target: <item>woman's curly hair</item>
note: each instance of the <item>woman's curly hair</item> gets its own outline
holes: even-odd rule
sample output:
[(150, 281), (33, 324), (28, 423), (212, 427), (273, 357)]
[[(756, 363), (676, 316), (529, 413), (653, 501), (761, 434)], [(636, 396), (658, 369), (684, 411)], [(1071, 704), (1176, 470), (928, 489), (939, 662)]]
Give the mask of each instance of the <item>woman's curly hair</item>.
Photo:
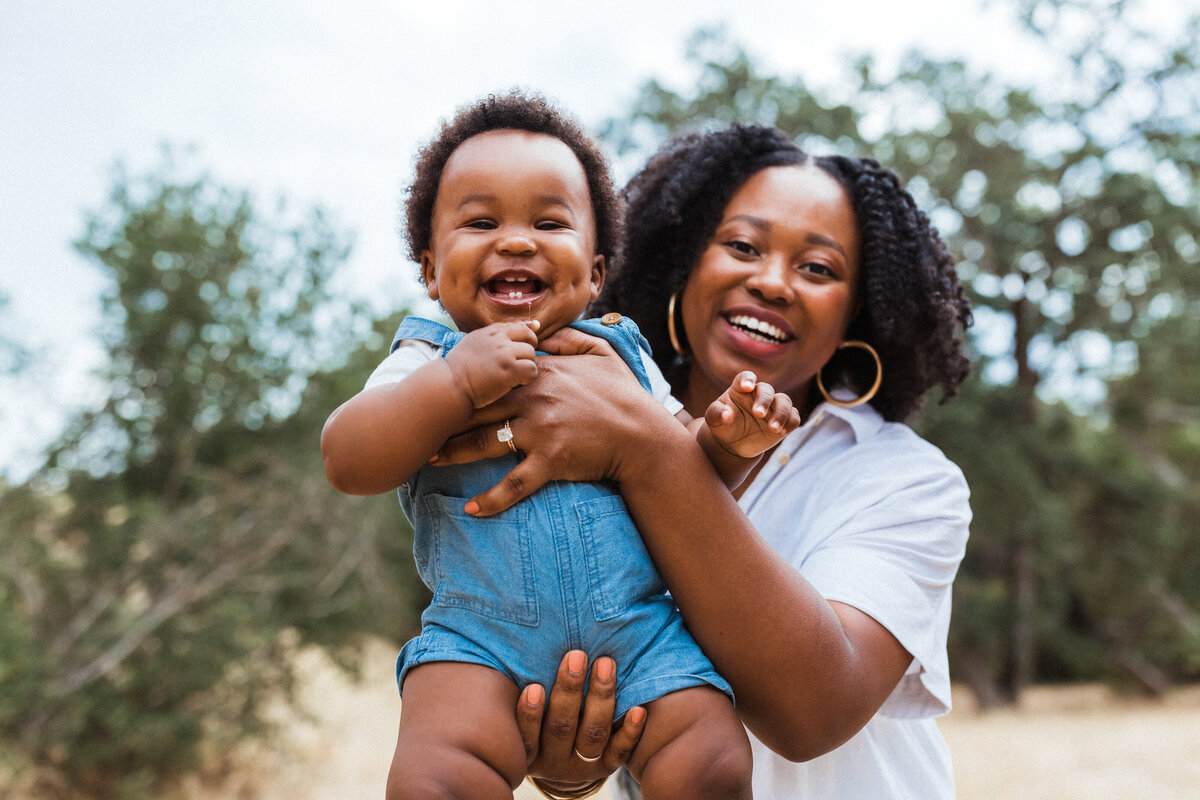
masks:
[(407, 190), (404, 205), (404, 232), (410, 258), (419, 264), (422, 251), (429, 249), (432, 235), (433, 211), (442, 174), (451, 154), (467, 139), (486, 132), (498, 130), (520, 130), (552, 136), (568, 146), (582, 165), (587, 181), (596, 229), (596, 253), (604, 256), (609, 269), (615, 268), (620, 251), (622, 228), (622, 203), (614, 187), (608, 162), (595, 142), (576, 121), (539, 95), (515, 90), (505, 94), (490, 95), (472, 104), (461, 107), (450, 121), (443, 123), (437, 135), (417, 152), (413, 181)]
[[(623, 268), (609, 276), (600, 304), (602, 310), (618, 310), (635, 318), (653, 348), (655, 357), (677, 393), (682, 392), (687, 379), (687, 360), (676, 356), (667, 335), (667, 298), (682, 288), (719, 223), (730, 197), (755, 173), (773, 166), (814, 164), (845, 187), (857, 219), (861, 257), (858, 294), (862, 304), (845, 337), (866, 341), (878, 351), (884, 366), (882, 384), (871, 403), (886, 420), (902, 421), (918, 409), (925, 393), (936, 384), (942, 387), (942, 403), (954, 396), (970, 368), (962, 350), (961, 331), (971, 324), (971, 310), (956, 276), (955, 265), (936, 231), (894, 174), (873, 160), (835, 156), (811, 157), (775, 128), (736, 125), (713, 132), (682, 135), (667, 143), (629, 183), (625, 191), (627, 206)], [(868, 386), (875, 375), (873, 361), (864, 366), (847, 351), (839, 351), (822, 372), (825, 385)]]

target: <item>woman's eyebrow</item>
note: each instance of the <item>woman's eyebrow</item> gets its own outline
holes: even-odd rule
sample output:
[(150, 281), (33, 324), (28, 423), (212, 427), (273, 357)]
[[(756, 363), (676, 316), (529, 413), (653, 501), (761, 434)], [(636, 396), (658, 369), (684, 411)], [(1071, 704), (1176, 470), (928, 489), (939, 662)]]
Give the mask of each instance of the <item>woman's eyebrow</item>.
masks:
[[(772, 228), (772, 223), (768, 220), (754, 215), (745, 214), (728, 217), (725, 222), (741, 221), (764, 232), (769, 232)], [(848, 255), (842, 245), (835, 239), (819, 233), (809, 233), (804, 237), (809, 243), (832, 248), (836, 250), (844, 256)]]
[(846, 251), (839, 242), (832, 238), (821, 234), (810, 233), (805, 236), (807, 241), (813, 244), (830, 247), (836, 250), (844, 256), (846, 256)]
[(766, 232), (771, 230), (772, 226), (769, 220), (752, 215), (744, 214), (742, 215), (737, 215), (727, 218), (725, 222), (730, 222), (739, 221), (744, 222), (762, 231)]

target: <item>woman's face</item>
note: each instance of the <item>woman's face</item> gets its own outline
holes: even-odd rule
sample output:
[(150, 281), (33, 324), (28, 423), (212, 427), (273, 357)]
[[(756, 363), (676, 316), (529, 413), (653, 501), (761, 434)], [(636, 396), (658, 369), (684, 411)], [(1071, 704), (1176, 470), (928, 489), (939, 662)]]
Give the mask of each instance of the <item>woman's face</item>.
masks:
[(840, 184), (819, 168), (810, 165), (772, 167), (754, 174), (732, 195), (715, 232), (689, 276), (680, 300), (683, 324), (692, 355), (686, 403), (692, 415), (702, 414), (707, 405), (727, 389), (737, 372), (748, 369), (780, 391), (788, 392), (802, 409), (813, 377), (834, 353), (855, 313), (860, 260), (856, 219), (849, 198)]

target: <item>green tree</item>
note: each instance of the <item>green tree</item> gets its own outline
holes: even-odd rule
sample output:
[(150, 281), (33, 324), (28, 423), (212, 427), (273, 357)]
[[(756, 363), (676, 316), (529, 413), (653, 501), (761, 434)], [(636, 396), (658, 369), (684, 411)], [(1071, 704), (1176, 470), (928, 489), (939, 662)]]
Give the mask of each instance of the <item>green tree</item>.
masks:
[(0, 506), (5, 552), (0, 578), (0, 708), (5, 758), (24, 772), (21, 796), (128, 798), (165, 796), (178, 776), (202, 766), (218, 767), (245, 738), (270, 735), (269, 703), (294, 700), (294, 655), (301, 646), (318, 645), (351, 671), (367, 634), (401, 638), (411, 632), (422, 597), (410, 563), (411, 534), (392, 498), (356, 499), (340, 497), (325, 482), (318, 449), (319, 428), (335, 405), (360, 387), (397, 320), (373, 322), (365, 309), (332, 293), (329, 282), (349, 251), (348, 237), (317, 210), (292, 219), (283, 206), (273, 218), (263, 217), (246, 193), (222, 189), (208, 176), (188, 177), (169, 159), (152, 174), (133, 178), (118, 170), (108, 205), (90, 218), (77, 248), (111, 280), (103, 298), (107, 399), (99, 409), (83, 412), (48, 456), (46, 467), (27, 484), (6, 491)]
[[(1169, 40), (1128, 25), (1134, 3), (1030, 0), (1013, 6), (1035, 36), (1052, 40), (1061, 57), (1056, 84), (1034, 88), (1014, 86), (962, 64), (907, 54), (894, 74), (882, 74), (870, 57), (861, 57), (828, 87), (810, 88), (803, 79), (763, 76), (745, 51), (716, 30), (697, 33), (687, 53), (699, 72), (696, 91), (683, 95), (653, 80), (644, 84), (629, 116), (609, 122), (604, 133), (624, 157), (643, 156), (671, 132), (736, 120), (777, 125), (811, 152), (835, 151), (877, 158), (898, 172), (962, 259), (959, 273), (972, 296), (978, 323), (970, 340), (979, 378), (953, 406), (929, 412), (917, 423), (963, 467), (973, 488), (974, 534), (958, 585), (952, 662), (986, 702), (1008, 702), (1034, 678), (1130, 677), (1158, 691), (1172, 679), (1196, 676), (1195, 623), (1200, 587), (1195, 578), (1196, 557), (1179, 549), (1198, 535), (1184, 513), (1195, 506), (1197, 407), (1178, 389), (1166, 403), (1166, 383), (1181, 384), (1150, 361), (1181, 367), (1192, 352), (1197, 309), (1200, 125), (1195, 19)], [(1169, 431), (1154, 425), (1143, 412), (1157, 408), (1176, 423)], [(1140, 648), (1147, 631), (1159, 631), (1154, 647)]]

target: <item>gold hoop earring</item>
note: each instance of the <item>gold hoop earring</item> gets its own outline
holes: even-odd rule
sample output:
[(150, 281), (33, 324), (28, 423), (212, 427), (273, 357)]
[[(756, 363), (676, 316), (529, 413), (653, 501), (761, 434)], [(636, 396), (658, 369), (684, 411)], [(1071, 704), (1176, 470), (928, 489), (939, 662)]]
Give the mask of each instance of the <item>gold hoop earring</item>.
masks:
[(837, 349), (841, 350), (850, 347), (856, 347), (864, 349), (872, 356), (876, 366), (876, 376), (873, 384), (862, 396), (848, 401), (839, 400), (832, 397), (823, 384), (820, 371), (816, 375), (817, 385), (819, 390), (826, 401), (834, 405), (845, 408), (855, 407), (870, 401), (877, 393), (882, 381), (883, 366), (880, 357), (874, 348), (864, 341), (848, 340), (839, 345)]
[(674, 350), (678, 355), (683, 356), (688, 355), (688, 351), (682, 346), (678, 336), (676, 324), (676, 306), (678, 296), (681, 290), (678, 290), (670, 296), (668, 303), (668, 332), (669, 340)]

